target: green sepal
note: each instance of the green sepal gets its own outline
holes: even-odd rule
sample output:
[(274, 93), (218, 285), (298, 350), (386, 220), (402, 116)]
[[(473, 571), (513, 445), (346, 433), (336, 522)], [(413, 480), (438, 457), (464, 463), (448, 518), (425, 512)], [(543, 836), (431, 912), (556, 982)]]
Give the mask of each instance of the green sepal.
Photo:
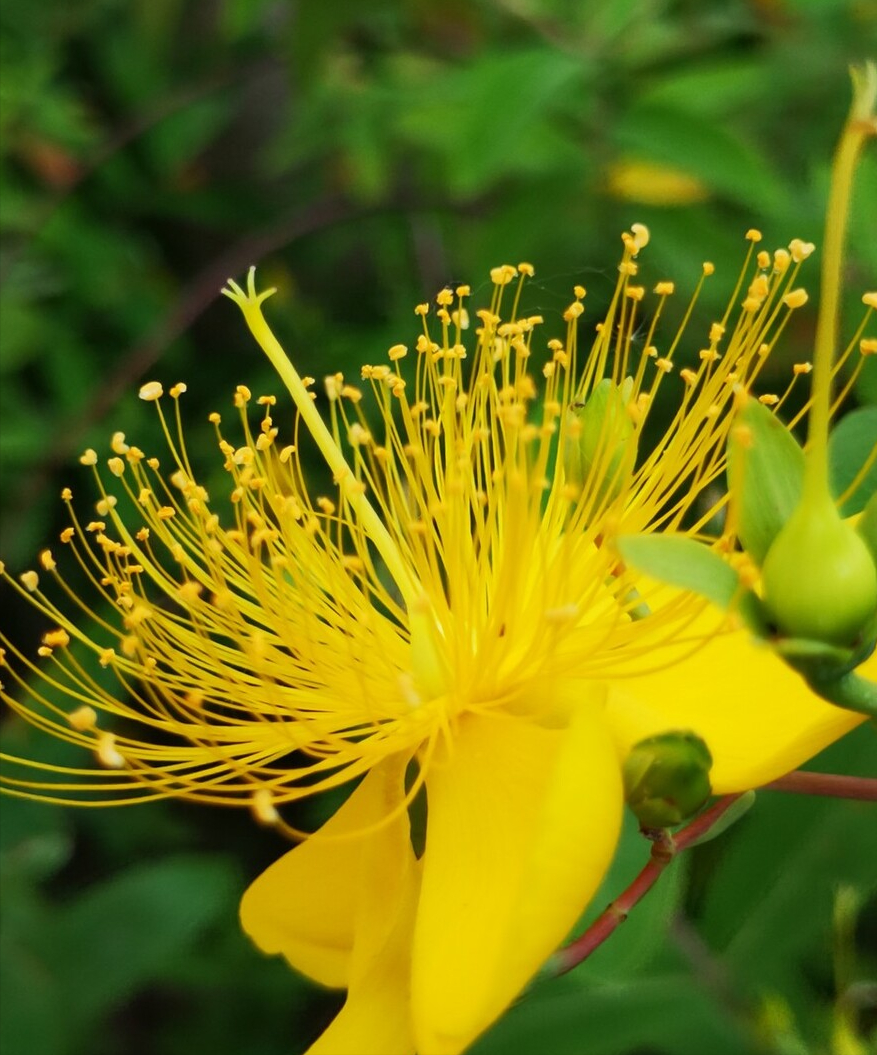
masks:
[(745, 428), (731, 430), (727, 447), (727, 475), (730, 494), (737, 516), (737, 533), (747, 553), (760, 566), (775, 538), (801, 499), (803, 491), (804, 453), (789, 430), (767, 407), (754, 399), (748, 399), (737, 418), (737, 423)]
[[(845, 494), (877, 447), (877, 406), (865, 406), (846, 414), (832, 431), (829, 437), (829, 472), (832, 492), (838, 499)], [(846, 518), (860, 512), (877, 493), (877, 460), (873, 460), (852, 493), (848, 495), (839, 508), (840, 514)]]
[(736, 800), (719, 818), (709, 829), (700, 836), (687, 844), (687, 848), (701, 845), (721, 835), (740, 820), (752, 807), (757, 799), (755, 790), (750, 789), (740, 795)]
[(564, 451), (564, 470), (567, 481), (574, 484), (593, 497), (595, 509), (605, 507), (623, 491), (629, 474), (635, 465), (637, 448), (634, 424), (627, 410), (633, 387), (633, 380), (628, 378), (619, 386), (607, 377), (594, 386), (584, 405), (572, 406), (568, 413), (578, 422), (580, 431), (567, 439)]
[(863, 643), (855, 649), (839, 648), (816, 641), (788, 638), (775, 641), (774, 646), (777, 653), (804, 678), (810, 688), (822, 698), (839, 707), (877, 718), (877, 683), (856, 674), (856, 669), (873, 654), (877, 645), (877, 620)]
[(838, 676), (854, 668), (857, 664), (855, 650), (815, 640), (789, 637), (776, 639), (773, 644), (775, 651), (792, 666), (802, 671), (823, 672), (828, 676), (833, 672)]
[(650, 737), (635, 745), (623, 763), (622, 770), (626, 802), (644, 828), (655, 829), (676, 826), (698, 812), (712, 793), (709, 776), (712, 765), (712, 756), (703, 740), (691, 731), (673, 731)]
[(760, 599), (754, 592), (743, 587), (736, 571), (708, 546), (687, 536), (664, 533), (619, 536), (616, 540), (616, 546), (625, 563), (634, 569), (662, 582), (698, 594), (723, 610), (733, 610), (739, 613), (749, 628), (759, 636), (767, 635), (767, 622)]

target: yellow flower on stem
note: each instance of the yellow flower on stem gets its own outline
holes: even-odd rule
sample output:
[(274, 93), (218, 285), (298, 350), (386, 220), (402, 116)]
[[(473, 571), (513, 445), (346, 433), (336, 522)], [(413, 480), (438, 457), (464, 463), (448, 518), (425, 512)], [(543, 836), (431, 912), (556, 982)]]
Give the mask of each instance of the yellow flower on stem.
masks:
[[(197, 481), (185, 445), (179, 405), (185, 385), (171, 388), (172, 419), (157, 381), (140, 389), (160, 416), (171, 460), (167, 469), (116, 434), (105, 471), (95, 451), (85, 452), (100, 491), (97, 521), (80, 522), (65, 491), (72, 524), (60, 536), (102, 600), (97, 612), (64, 582), (50, 550), (39, 561), (67, 602), (57, 606), (33, 570), (10, 582), (53, 621), (35, 662), (10, 645), (5, 701), (33, 725), (94, 753), (98, 767), (69, 769), (6, 756), (5, 791), (91, 806), (176, 796), (208, 804), (249, 807), (258, 821), (295, 834), (282, 819), (283, 804), (360, 781), (330, 820), (256, 879), (241, 903), (242, 924), (258, 945), (325, 985), (348, 989), (347, 1002), (312, 1052), (437, 1055), (462, 1051), (500, 1015), (572, 929), (611, 861), (621, 821), (623, 760), (643, 738), (680, 729), (703, 738), (712, 756), (715, 792), (744, 790), (779, 777), (862, 720), (823, 701), (733, 619), (696, 595), (654, 583), (625, 568), (612, 544), (616, 535), (673, 531), (732, 551), (735, 539), (709, 535), (724, 509), (724, 453), (735, 404), (753, 387), (799, 297), (799, 269), (812, 248), (798, 241), (772, 255), (757, 249), (757, 231), (729, 306), (689, 365), (675, 369), (697, 295), (715, 269), (708, 263), (675, 337), (661, 344), (658, 326), (675, 286), (660, 281), (651, 299), (636, 275), (649, 232), (636, 224), (624, 237), (617, 287), (588, 352), (578, 346), (585, 290), (577, 286), (560, 335), (543, 340), (544, 319), (521, 310), (530, 264), (494, 268), (491, 303), (470, 315), (468, 286), (440, 292), (435, 309), (420, 304), (412, 346), (393, 345), (384, 363), (362, 367), (361, 385), (330, 374), (322, 396), (297, 371), (269, 329), (251, 270), (245, 290), (232, 281), (224, 292), (236, 303), (292, 398), (297, 416), (287, 437), (269, 395), (255, 424), (250, 390), (238, 387), (236, 440), (212, 414), (231, 500), (225, 505)], [(333, 478), (329, 494), (316, 495), (303, 478), (302, 451), (315, 444)], [(639, 441), (656, 403), (668, 390), (676, 411), (650, 454)], [(408, 809), (426, 793), (426, 844), (419, 857), (412, 846)]]

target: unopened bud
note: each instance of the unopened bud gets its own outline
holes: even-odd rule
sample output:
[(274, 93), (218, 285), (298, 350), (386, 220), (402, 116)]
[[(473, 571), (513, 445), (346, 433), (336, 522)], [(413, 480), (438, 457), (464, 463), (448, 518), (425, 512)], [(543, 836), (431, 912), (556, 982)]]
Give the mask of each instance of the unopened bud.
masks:
[(651, 737), (636, 744), (623, 763), (623, 777), (626, 801), (644, 828), (664, 828), (678, 825), (699, 811), (711, 794), (709, 775), (712, 764), (712, 757), (704, 741), (691, 731), (673, 731)]

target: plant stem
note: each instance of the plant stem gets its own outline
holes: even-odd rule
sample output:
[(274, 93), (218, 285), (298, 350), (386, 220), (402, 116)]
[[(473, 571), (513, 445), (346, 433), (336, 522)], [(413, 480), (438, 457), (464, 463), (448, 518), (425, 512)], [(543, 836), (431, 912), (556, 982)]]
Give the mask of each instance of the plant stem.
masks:
[(863, 801), (877, 801), (877, 778), (860, 777), (799, 771), (794, 771), (764, 786), (763, 790), (771, 790), (799, 794), (826, 796)]
[(583, 934), (554, 955), (547, 964), (544, 974), (555, 977), (564, 974), (582, 962), (612, 934), (626, 919), (630, 912), (654, 885), (676, 855), (703, 838), (722, 816), (741, 796), (736, 794), (723, 797), (674, 835), (666, 830), (659, 830), (654, 837), (649, 861), (625, 891), (607, 907)]

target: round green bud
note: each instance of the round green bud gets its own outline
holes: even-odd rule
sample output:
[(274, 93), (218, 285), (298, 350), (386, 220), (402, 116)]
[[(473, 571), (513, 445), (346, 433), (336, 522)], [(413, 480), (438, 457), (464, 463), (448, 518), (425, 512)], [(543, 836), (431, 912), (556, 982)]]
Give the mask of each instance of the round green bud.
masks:
[(845, 523), (832, 502), (828, 498), (818, 503), (804, 501), (798, 505), (771, 545), (763, 566), (763, 584), (764, 602), (770, 617), (784, 636), (817, 641), (840, 646), (853, 646), (877, 613), (877, 566), (865, 542), (850, 524)]
[(648, 738), (635, 745), (623, 764), (622, 771), (626, 801), (644, 828), (664, 828), (678, 825), (699, 811), (711, 795), (709, 775), (712, 764), (712, 757), (704, 741), (691, 731), (671, 731)]

